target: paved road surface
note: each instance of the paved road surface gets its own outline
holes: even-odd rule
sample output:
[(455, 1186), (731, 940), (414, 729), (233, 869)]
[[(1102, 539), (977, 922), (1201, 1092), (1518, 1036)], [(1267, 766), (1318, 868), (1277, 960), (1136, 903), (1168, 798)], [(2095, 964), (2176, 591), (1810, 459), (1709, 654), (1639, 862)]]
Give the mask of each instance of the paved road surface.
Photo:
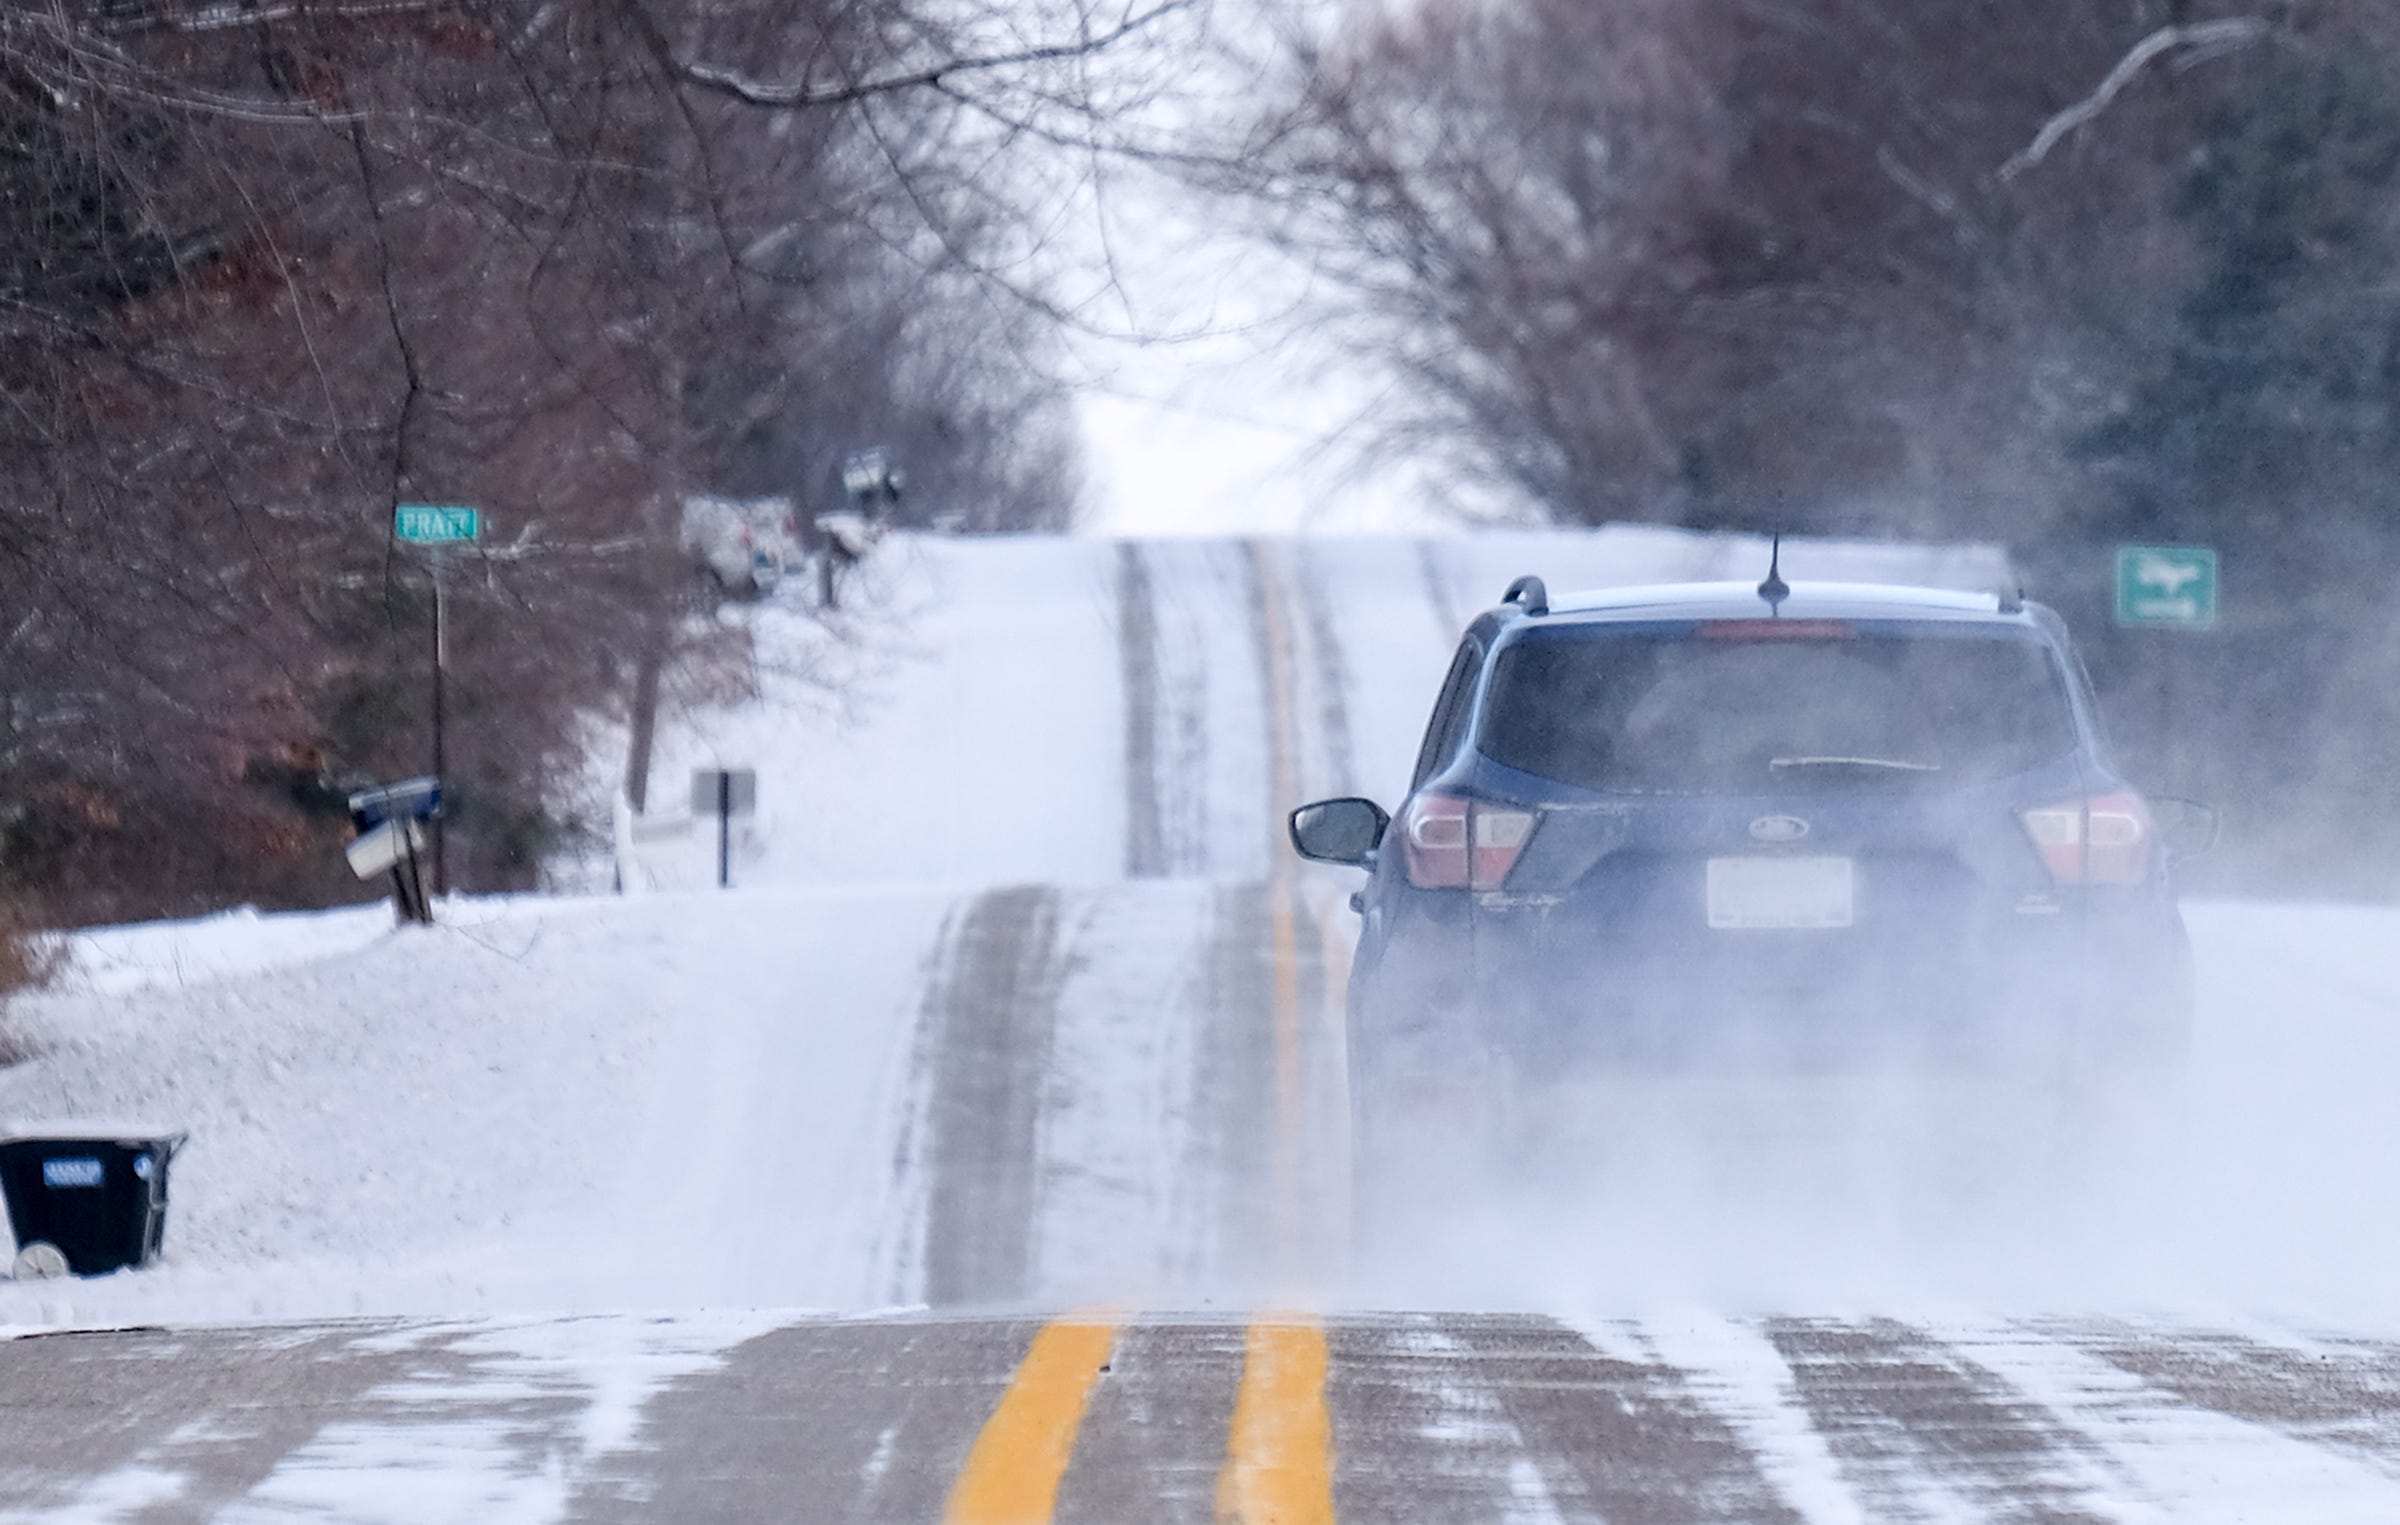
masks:
[(983, 1317), (803, 1322), (593, 1319), (567, 1325), (365, 1326), (50, 1335), (0, 1344), (0, 1519), (17, 1520), (502, 1519), (1152, 1522), (1378, 1520), (1653, 1521), (2246, 1519), (2308, 1521), (2400, 1519), (2400, 1347), (2114, 1321), (1931, 1327), (1893, 1319), (1615, 1320), (1579, 1330), (1545, 1317), (1408, 1316), (1286, 1323), (1090, 1314), (1084, 1322)]

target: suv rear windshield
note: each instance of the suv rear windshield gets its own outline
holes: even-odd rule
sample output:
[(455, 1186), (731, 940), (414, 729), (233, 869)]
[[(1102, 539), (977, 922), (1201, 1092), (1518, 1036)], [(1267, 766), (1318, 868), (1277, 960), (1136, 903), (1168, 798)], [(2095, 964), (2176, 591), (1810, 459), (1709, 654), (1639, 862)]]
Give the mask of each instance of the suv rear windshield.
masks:
[(1944, 624), (1739, 621), (1533, 630), (1500, 652), (1487, 693), (1478, 746), (1500, 764), (1576, 786), (1616, 792), (1687, 793), (1922, 790), (2000, 778), (2072, 751), (2077, 739), (2064, 682), (2046, 644), (2025, 631)]

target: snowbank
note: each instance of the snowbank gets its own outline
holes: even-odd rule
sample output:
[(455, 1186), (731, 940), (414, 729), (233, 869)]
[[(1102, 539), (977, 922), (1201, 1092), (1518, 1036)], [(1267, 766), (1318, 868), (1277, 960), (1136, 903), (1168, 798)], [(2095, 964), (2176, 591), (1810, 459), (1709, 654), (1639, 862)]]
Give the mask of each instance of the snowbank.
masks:
[(394, 918), (388, 904), (378, 903), (319, 912), (267, 915), (250, 906), (199, 919), (82, 928), (60, 935), (67, 962), (58, 977), (62, 984), (102, 994), (124, 993), (160, 985), (190, 986), (226, 977), (349, 955), (376, 942), (393, 930)]
[[(865, 1305), (886, 1301), (863, 1270), (882, 1221), (857, 1149), (892, 1150), (879, 1115), (903, 1110), (875, 1082), (880, 1068), (905, 1064), (918, 958), (948, 896), (764, 895), (613, 902), (453, 901), (438, 927), (363, 937), (349, 916), (221, 918), (222, 951), (189, 927), (140, 944), (175, 957), (107, 965), (120, 978), (22, 1001), (11, 1012), (41, 1057), (0, 1073), (0, 1129), (81, 1115), (136, 1116), (192, 1135), (175, 1166), (165, 1260), (153, 1271), (76, 1283), (0, 1284), (0, 1324), (651, 1307)], [(135, 969), (217, 975), (133, 982)], [(304, 960), (297, 952), (322, 934), (334, 947)], [(863, 967), (828, 984), (839, 955)], [(760, 1217), (761, 1203), (778, 1197), (787, 1216)]]

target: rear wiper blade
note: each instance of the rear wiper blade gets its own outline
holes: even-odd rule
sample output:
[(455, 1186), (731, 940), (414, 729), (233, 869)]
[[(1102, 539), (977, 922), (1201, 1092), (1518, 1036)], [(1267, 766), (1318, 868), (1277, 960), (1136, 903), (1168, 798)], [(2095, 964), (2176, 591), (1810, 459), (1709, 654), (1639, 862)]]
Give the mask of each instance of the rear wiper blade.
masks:
[(1832, 767), (1842, 767), (1922, 773), (1941, 772), (1940, 765), (1899, 759), (1849, 756), (1799, 756), (1773, 758), (1768, 765), (1772, 769)]

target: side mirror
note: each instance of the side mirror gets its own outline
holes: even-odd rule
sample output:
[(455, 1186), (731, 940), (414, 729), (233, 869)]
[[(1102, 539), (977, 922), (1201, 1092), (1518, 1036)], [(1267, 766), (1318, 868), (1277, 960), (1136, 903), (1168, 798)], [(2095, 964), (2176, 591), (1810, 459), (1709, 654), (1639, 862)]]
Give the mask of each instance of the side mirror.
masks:
[(1380, 806), (1364, 798), (1349, 797), (1307, 804), (1292, 812), (1289, 822), (1290, 839), (1299, 855), (1308, 860), (1369, 869), (1391, 818)]
[(2217, 844), (2221, 825), (2219, 813), (2212, 807), (2183, 798), (2166, 797), (2149, 800), (2160, 844), (2171, 859), (2182, 860), (2204, 855)]

